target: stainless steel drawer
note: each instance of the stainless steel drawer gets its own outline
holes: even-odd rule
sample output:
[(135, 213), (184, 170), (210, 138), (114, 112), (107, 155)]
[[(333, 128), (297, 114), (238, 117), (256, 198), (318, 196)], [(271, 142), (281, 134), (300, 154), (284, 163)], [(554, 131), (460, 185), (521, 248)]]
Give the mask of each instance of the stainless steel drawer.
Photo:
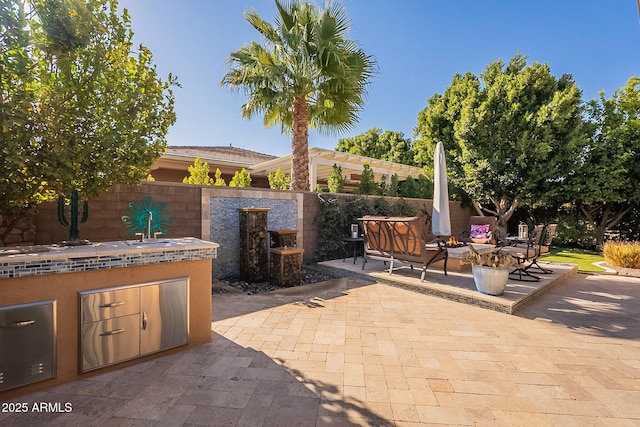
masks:
[(54, 300), (4, 307), (0, 307), (0, 391), (54, 377), (56, 376), (56, 304)]
[(133, 314), (139, 313), (139, 288), (134, 287), (124, 288), (119, 289), (84, 292), (80, 292), (81, 298), (82, 324)]
[(137, 357), (139, 355), (140, 319), (139, 313), (112, 319), (82, 324), (81, 372), (83, 372)]

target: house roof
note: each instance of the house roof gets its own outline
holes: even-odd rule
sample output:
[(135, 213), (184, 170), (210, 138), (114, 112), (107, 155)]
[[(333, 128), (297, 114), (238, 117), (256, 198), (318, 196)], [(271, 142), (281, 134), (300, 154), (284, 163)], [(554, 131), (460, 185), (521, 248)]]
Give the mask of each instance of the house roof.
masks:
[(192, 162), (196, 157), (200, 157), (204, 161), (211, 163), (220, 163), (229, 164), (234, 163), (246, 167), (278, 158), (272, 155), (230, 146), (168, 146), (165, 153), (162, 157), (166, 159), (181, 160), (188, 160)]
[[(230, 146), (169, 146), (157, 164), (165, 167), (183, 169), (185, 163), (192, 163), (197, 156), (214, 167), (223, 166), (233, 169), (245, 168), (252, 174), (265, 177), (279, 169), (287, 173), (291, 170), (292, 155), (280, 157)], [(348, 153), (314, 147), (309, 149), (309, 170), (310, 188), (314, 189), (318, 182), (326, 182), (334, 164), (341, 166), (346, 185), (358, 185), (365, 163), (369, 164), (374, 174), (374, 178), (378, 183), (384, 176), (389, 184), (392, 175), (396, 174), (400, 180), (404, 180), (409, 176), (416, 178), (420, 175), (422, 169), (412, 166), (367, 157)]]

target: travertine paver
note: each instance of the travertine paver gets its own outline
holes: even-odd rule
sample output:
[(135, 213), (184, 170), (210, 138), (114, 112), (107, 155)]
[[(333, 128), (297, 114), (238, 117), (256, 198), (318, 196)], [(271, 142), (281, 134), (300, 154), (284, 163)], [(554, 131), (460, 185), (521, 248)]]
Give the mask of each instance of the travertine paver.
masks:
[(640, 280), (619, 277), (575, 275), (513, 316), (380, 284), (345, 278), (328, 284), (286, 290), (275, 294), (251, 296), (229, 292), (213, 294), (213, 343), (17, 399), (22, 402), (69, 402), (74, 410), (69, 413), (0, 414), (0, 424), (10, 426), (31, 425), (178, 426), (182, 425), (239, 426), (407, 426), (430, 425), (640, 425)]

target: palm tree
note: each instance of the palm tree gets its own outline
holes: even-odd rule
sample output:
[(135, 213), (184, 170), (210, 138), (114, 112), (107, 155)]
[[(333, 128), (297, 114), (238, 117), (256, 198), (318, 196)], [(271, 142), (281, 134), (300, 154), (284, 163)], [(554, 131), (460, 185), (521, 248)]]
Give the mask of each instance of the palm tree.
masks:
[(309, 191), (308, 144), (308, 128), (313, 127), (327, 133), (338, 133), (352, 128), (357, 123), (357, 113), (363, 108), (367, 85), (375, 72), (375, 61), (361, 50), (357, 43), (345, 37), (350, 27), (350, 22), (344, 8), (337, 3), (330, 3), (322, 10), (302, 0), (285, 1), (275, 0), (278, 13), (274, 26), (260, 18), (254, 10), (244, 12), (245, 19), (265, 37), (264, 45), (254, 42), (231, 53), (228, 59), (230, 69), (220, 83), (231, 88), (242, 89), (248, 97), (242, 108), (243, 116), (249, 119), (257, 114), (263, 114), (265, 126), (270, 127), (280, 123), (283, 133), (292, 132), (292, 190)]

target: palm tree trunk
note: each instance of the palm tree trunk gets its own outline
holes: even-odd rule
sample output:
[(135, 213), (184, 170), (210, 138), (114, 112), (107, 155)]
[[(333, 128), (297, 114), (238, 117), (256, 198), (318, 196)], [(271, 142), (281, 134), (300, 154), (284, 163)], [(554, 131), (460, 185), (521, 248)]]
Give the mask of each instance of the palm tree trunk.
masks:
[(291, 189), (294, 191), (309, 191), (309, 170), (308, 147), (308, 106), (304, 95), (299, 95), (294, 98), (292, 120), (292, 157), (291, 174), (292, 180)]

